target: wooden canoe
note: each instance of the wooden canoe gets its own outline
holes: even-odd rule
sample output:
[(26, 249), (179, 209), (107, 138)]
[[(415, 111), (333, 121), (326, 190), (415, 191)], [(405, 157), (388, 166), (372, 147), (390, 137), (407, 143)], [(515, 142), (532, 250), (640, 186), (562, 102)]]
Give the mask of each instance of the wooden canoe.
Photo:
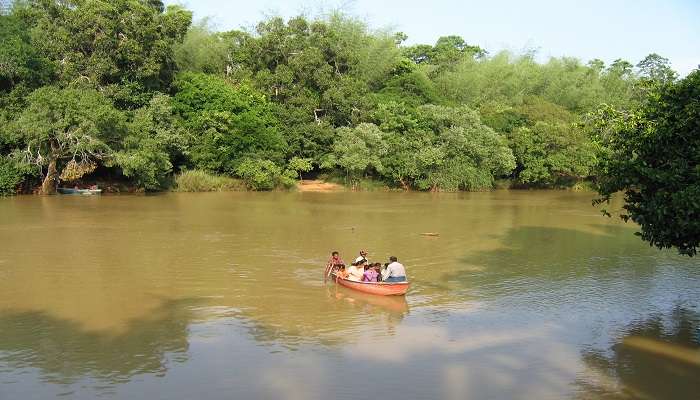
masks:
[(396, 296), (405, 295), (410, 286), (410, 282), (363, 282), (355, 281), (339, 277), (335, 273), (331, 273), (332, 279), (338, 284), (345, 287), (362, 292), (376, 295), (389, 296)]

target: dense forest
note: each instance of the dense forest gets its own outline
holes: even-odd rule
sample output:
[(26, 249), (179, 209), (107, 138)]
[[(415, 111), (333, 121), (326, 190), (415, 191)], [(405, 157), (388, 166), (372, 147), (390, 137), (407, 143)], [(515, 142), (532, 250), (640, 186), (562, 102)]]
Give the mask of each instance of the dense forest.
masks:
[(301, 174), (318, 175), (356, 187), (371, 181), (391, 188), (442, 191), (492, 189), (502, 181), (517, 187), (568, 187), (597, 180), (602, 158), (616, 154), (606, 133), (619, 115), (642, 109), (661, 87), (678, 81), (667, 59), (653, 53), (636, 64), (620, 59), (608, 65), (597, 59), (586, 62), (567, 57), (537, 63), (534, 53), (491, 52), (458, 36), (440, 37), (435, 44), (407, 45), (404, 33), (370, 29), (362, 20), (338, 13), (318, 17), (268, 18), (251, 31), (214, 32), (205, 21), (193, 24), (191, 12), (179, 6), (164, 7), (160, 0), (20, 0), (0, 18), (0, 193), (54, 192), (57, 185), (70, 185), (105, 176), (147, 191), (165, 190), (177, 185), (176, 177), (197, 181), (190, 186), (205, 190), (226, 185), (228, 177), (255, 191), (293, 186)]

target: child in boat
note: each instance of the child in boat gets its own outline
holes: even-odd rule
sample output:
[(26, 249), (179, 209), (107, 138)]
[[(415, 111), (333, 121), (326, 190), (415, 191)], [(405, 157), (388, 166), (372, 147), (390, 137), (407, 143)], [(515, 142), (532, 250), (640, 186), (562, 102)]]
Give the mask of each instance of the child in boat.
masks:
[(375, 270), (374, 265), (366, 265), (362, 280), (364, 282), (377, 282), (377, 280), (378, 272)]
[(382, 282), (381, 268), (382, 264), (378, 262), (373, 264), (373, 268), (376, 272), (377, 274), (377, 282)]

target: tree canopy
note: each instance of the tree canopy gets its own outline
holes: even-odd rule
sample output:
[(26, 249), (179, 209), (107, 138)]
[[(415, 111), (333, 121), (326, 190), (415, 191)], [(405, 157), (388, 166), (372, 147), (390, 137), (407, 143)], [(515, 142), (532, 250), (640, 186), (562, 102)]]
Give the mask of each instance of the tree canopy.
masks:
[[(587, 179), (594, 181), (606, 170), (594, 168), (600, 157), (612, 151), (588, 125), (589, 116), (603, 105), (635, 115), (664, 87), (675, 83), (678, 77), (664, 57), (654, 53), (635, 64), (621, 58), (607, 65), (598, 58), (587, 62), (565, 56), (538, 63), (534, 53), (490, 52), (458, 34), (442, 36), (433, 44), (406, 45), (405, 33), (372, 28), (358, 18), (334, 12), (320, 17), (266, 18), (249, 30), (215, 31), (205, 20), (192, 24), (192, 13), (180, 6), (166, 6), (159, 0), (44, 0), (17, 2), (9, 14), (0, 16), (0, 155), (6, 193), (39, 186), (40, 177), (47, 193), (56, 182), (74, 182), (97, 175), (119, 176), (141, 190), (166, 190), (174, 173), (197, 170), (243, 179), (249, 188), (265, 190), (287, 185), (303, 173), (343, 178), (353, 185), (366, 178), (390, 187), (421, 190), (487, 190), (505, 178), (521, 186), (566, 187)], [(64, 136), (90, 138), (69, 145)], [(52, 142), (61, 150), (50, 151)]]
[(54, 183), (59, 172), (62, 179), (67, 180), (76, 179), (95, 170), (97, 162), (107, 159), (124, 134), (124, 115), (113, 106), (111, 101), (95, 89), (83, 87), (61, 89), (53, 86), (45, 86), (31, 93), (27, 99), (27, 107), (12, 124), (9, 130), (20, 137), (26, 147), (17, 155), (29, 163), (48, 168), (42, 187), (42, 193), (49, 194), (55, 191)]
[(602, 197), (599, 202), (609, 200), (614, 193), (623, 192), (625, 201), (623, 219), (635, 221), (641, 228), (640, 236), (652, 245), (662, 248), (676, 247), (681, 254), (696, 255), (700, 240), (700, 148), (700, 71), (696, 70), (679, 82), (669, 82), (662, 76), (660, 86), (640, 109), (630, 111), (602, 108), (595, 116), (597, 139), (605, 149), (598, 170), (598, 189)]

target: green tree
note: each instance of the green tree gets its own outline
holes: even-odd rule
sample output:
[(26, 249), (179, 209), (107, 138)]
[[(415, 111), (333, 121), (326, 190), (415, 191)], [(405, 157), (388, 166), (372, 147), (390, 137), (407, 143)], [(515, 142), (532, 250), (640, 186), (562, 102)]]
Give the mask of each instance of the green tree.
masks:
[(482, 123), (478, 112), (464, 106), (456, 108), (430, 105), (419, 107), (419, 125), (431, 130), (437, 134), (432, 146), (424, 148), (422, 162), (424, 171), (421, 177), (417, 179), (416, 185), (422, 189), (454, 191), (459, 189), (468, 190), (482, 190), (492, 188), (496, 177), (507, 174), (515, 167), (515, 160), (505, 138)]
[(234, 80), (250, 82), (277, 105), (275, 114), (286, 123), (279, 127), (289, 145), (289, 154), (312, 159), (318, 164), (333, 142), (334, 127), (353, 126), (365, 121), (374, 106), (370, 93), (383, 87), (390, 72), (396, 65), (400, 57), (395, 35), (385, 32), (370, 32), (365, 24), (359, 20), (338, 14), (332, 14), (324, 19), (309, 20), (303, 17), (296, 17), (286, 21), (280, 18), (271, 18), (258, 24), (254, 32), (229, 32), (224, 35), (230, 44), (231, 76)]
[(205, 19), (190, 27), (185, 36), (183, 42), (175, 45), (174, 51), (174, 55), (177, 66), (180, 71), (201, 72), (215, 74), (222, 74), (227, 72), (227, 66), (230, 70), (231, 65), (229, 62), (229, 50), (230, 44), (226, 41), (226, 36), (212, 31), (208, 24), (208, 20)]
[(215, 172), (222, 172), (234, 175), (240, 162), (246, 158), (266, 159), (281, 165), (286, 153), (286, 144), (278, 129), (278, 123), (265, 96), (244, 84), (235, 85), (223, 78), (199, 73), (183, 73), (176, 81), (175, 109), (184, 120), (185, 126), (193, 136), (193, 143), (190, 154), (191, 159), (195, 167)]
[(0, 15), (0, 51), (0, 92), (9, 92), (19, 84), (23, 84), (28, 87), (35, 88), (50, 82), (53, 74), (54, 67), (32, 43), (29, 33), (30, 26), (21, 17), (14, 15)]
[(239, 163), (235, 173), (246, 182), (246, 186), (250, 189), (257, 190), (272, 190), (279, 186), (289, 187), (294, 185), (294, 171), (287, 171), (283, 172), (281, 167), (269, 160), (254, 159), (248, 158)]
[(461, 36), (452, 35), (450, 36), (444, 36), (439, 38), (434, 46), (426, 45), (418, 45), (407, 47), (403, 50), (405, 56), (409, 58), (418, 64), (428, 63), (444, 67), (452, 65), (460, 61), (465, 57), (472, 58), (481, 58), (486, 56), (487, 52), (479, 46), (469, 45)]
[(636, 65), (640, 71), (640, 75), (645, 79), (656, 84), (665, 84), (673, 82), (677, 77), (677, 73), (671, 68), (669, 60), (655, 53), (651, 53)]
[(21, 184), (27, 175), (33, 175), (33, 171), (30, 165), (20, 163), (8, 157), (0, 156), (0, 196), (9, 196), (15, 194), (19, 185)]
[(363, 123), (354, 128), (344, 127), (337, 129), (333, 147), (332, 157), (327, 163), (329, 166), (334, 164), (343, 169), (346, 173), (347, 178), (354, 186), (362, 175), (367, 173), (371, 170), (381, 173), (383, 172), (382, 158), (388, 151), (385, 135), (376, 125), (369, 123)]
[(598, 202), (609, 201), (613, 194), (620, 191), (624, 193), (623, 219), (633, 221), (640, 225), (642, 239), (659, 248), (676, 247), (681, 254), (695, 256), (700, 240), (700, 126), (700, 70), (695, 70), (684, 79), (664, 85), (652, 93), (641, 109), (630, 112), (617, 111), (608, 107), (599, 111), (595, 123), (598, 141), (605, 150), (602, 155), (598, 173), (598, 190), (602, 197)]
[(290, 159), (287, 165), (287, 169), (297, 174), (300, 180), (302, 179), (302, 172), (310, 172), (313, 168), (312, 160), (308, 158), (292, 157), (294, 158)]
[(121, 107), (136, 108), (146, 104), (154, 91), (166, 91), (174, 75), (173, 45), (182, 40), (191, 22), (191, 13), (177, 6), (170, 6), (164, 10), (160, 1), (121, 0), (104, 1), (98, 0), (48, 1), (31, 2), (31, 11), (35, 23), (30, 33), (32, 44), (56, 66), (58, 78), (64, 82), (82, 81), (98, 87)]
[(165, 95), (155, 95), (147, 106), (137, 110), (128, 125), (128, 134), (123, 140), (120, 151), (116, 152), (113, 157), (112, 164), (121, 168), (124, 175), (131, 178), (138, 186), (147, 190), (158, 190), (164, 187), (173, 169), (172, 161), (184, 163), (192, 141), (191, 136), (181, 127), (180, 122), (175, 116), (171, 98)]
[(522, 183), (546, 186), (557, 185), (567, 185), (586, 178), (592, 174), (592, 169), (596, 161), (594, 146), (582, 131), (572, 124), (548, 123), (539, 121), (530, 127), (522, 127), (512, 132), (509, 136), (511, 147), (516, 158), (517, 166), (515, 173), (516, 179)]
[(27, 147), (22, 152), (23, 158), (30, 163), (47, 168), (41, 191), (44, 194), (54, 194), (59, 171), (62, 167), (61, 175), (75, 179), (95, 168), (97, 162), (107, 159), (119, 143), (124, 134), (125, 122), (124, 115), (113, 107), (112, 103), (103, 95), (94, 89), (83, 87), (60, 89), (50, 85), (36, 90), (27, 99), (28, 106), (10, 128), (16, 135), (21, 136)]
[(496, 177), (509, 173), (515, 166), (513, 155), (504, 137), (482, 123), (477, 112), (465, 106), (453, 107), (426, 105), (413, 109), (394, 103), (381, 106), (374, 117), (380, 128), (386, 132), (390, 150), (382, 160), (383, 169), (382, 174), (387, 178), (405, 188), (414, 187), (423, 190), (482, 190), (492, 188)]
[(382, 88), (378, 92), (379, 103), (398, 102), (402, 102), (415, 107), (425, 104), (432, 103), (438, 103), (440, 100), (433, 83), (422, 69), (411, 60), (405, 58), (398, 60), (396, 65), (391, 71)]

